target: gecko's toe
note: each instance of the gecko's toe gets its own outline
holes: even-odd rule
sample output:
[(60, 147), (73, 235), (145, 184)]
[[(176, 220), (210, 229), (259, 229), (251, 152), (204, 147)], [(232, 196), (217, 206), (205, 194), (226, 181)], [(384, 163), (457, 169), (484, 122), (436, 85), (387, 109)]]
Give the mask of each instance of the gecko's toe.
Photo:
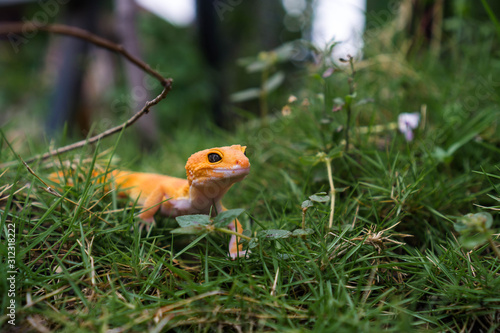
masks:
[(143, 232), (142, 231), (144, 227), (147, 232), (149, 232), (152, 227), (156, 225), (155, 221), (153, 217), (150, 218), (145, 219), (141, 219), (139, 223), (139, 232)]
[(251, 251), (249, 250), (242, 250), (232, 253), (230, 251), (229, 255), (231, 259), (232, 260), (236, 260), (238, 258), (247, 258), (247, 255), (251, 253)]

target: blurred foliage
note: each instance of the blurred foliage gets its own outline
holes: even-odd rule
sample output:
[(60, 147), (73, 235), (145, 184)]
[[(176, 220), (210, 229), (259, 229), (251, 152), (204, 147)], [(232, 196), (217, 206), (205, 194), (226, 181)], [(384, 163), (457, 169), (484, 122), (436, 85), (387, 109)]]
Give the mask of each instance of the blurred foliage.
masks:
[[(148, 12), (140, 11), (137, 18), (142, 54), (145, 61), (165, 76), (174, 78), (174, 88), (167, 99), (155, 108), (159, 129), (169, 137), (178, 128), (209, 130), (212, 126), (211, 104), (218, 88), (214, 81), (220, 79), (216, 77), (222, 74), (227, 95), (252, 85), (256, 82), (260, 86), (260, 79), (246, 75), (244, 70), (237, 65), (237, 59), (259, 52), (265, 44), (278, 46), (278, 35), (293, 39), (300, 36), (300, 31), (293, 33), (285, 32), (281, 24), (284, 13), (278, 1), (277, 11), (272, 12), (261, 18), (257, 7), (247, 3), (240, 3), (219, 18), (217, 30), (219, 34), (221, 51), (225, 62), (221, 73), (215, 73), (214, 69), (210, 69), (202, 55), (195, 27), (177, 27)], [(16, 112), (4, 117), (4, 121), (15, 122), (12, 127), (17, 127), (21, 114), (29, 114), (37, 125), (37, 134), (42, 137), (44, 119), (49, 112), (51, 92), (57, 70), (57, 60), (53, 54), (59, 36), (38, 32), (29, 42), (20, 46), (21, 52), (15, 53), (6, 40), (0, 51), (0, 64), (3, 76), (11, 79), (2, 81), (0, 88), (0, 108), (5, 109), (16, 108)], [(91, 111), (92, 121), (96, 124), (95, 131), (101, 131), (112, 123), (122, 122), (141, 107), (133, 101), (133, 92), (128, 91), (122, 72), (124, 59), (113, 56), (115, 78), (114, 85), (102, 92), (97, 103), (90, 103), (95, 109)], [(97, 33), (109, 38), (113, 38), (113, 22), (110, 3), (106, 2), (102, 7)], [(41, 9), (40, 4), (30, 4), (24, 9), (25, 18), (33, 17)], [(257, 30), (256, 23), (265, 20), (275, 23), (266, 26), (274, 31)], [(157, 94), (160, 88), (156, 84), (146, 90), (151, 98)], [(226, 103), (223, 108), (229, 118), (235, 114), (228, 111), (234, 107)], [(270, 100), (272, 108), (276, 108), (276, 101), (283, 97), (283, 90), (277, 97)], [(89, 65), (95, 55), (91, 54), (90, 58), (82, 65), (90, 69)], [(247, 107), (254, 108), (253, 103)], [(237, 109), (241, 115), (240, 105)], [(259, 113), (246, 109), (251, 113)]]

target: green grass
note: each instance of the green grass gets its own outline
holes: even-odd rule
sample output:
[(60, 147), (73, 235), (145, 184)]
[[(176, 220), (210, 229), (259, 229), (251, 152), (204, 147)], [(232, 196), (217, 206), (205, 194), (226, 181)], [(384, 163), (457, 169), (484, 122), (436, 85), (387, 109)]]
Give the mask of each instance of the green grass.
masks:
[[(84, 176), (74, 179), (75, 187), (59, 189), (60, 198), (43, 190), (44, 186), (21, 165), (7, 170), (0, 178), (0, 228), (2, 232), (0, 251), (1, 326), (9, 328), (7, 307), (9, 303), (7, 225), (15, 224), (16, 325), (23, 330), (44, 327), (47, 331), (78, 332), (242, 331), (349, 332), (408, 331), (492, 332), (500, 330), (500, 261), (488, 243), (477, 243), (473, 249), (465, 248), (453, 224), (466, 213), (491, 212), (494, 220), (491, 230), (498, 233), (500, 198), (499, 132), (500, 99), (492, 68), (498, 68), (498, 44), (491, 39), (474, 41), (477, 47), (462, 54), (451, 47), (446, 51), (453, 55), (449, 61), (426, 55), (401, 57), (397, 47), (370, 43), (366, 61), (355, 62), (356, 102), (372, 97), (374, 102), (353, 106), (349, 151), (344, 153), (344, 132), (335, 132), (348, 119), (344, 110), (330, 113), (333, 98), (348, 95), (348, 68), (325, 79), (320, 76), (324, 68), (308, 68), (302, 90), (293, 92), (299, 100), (289, 104), (290, 114), (286, 116), (277, 111), (264, 126), (259, 119), (248, 119), (231, 134), (215, 130), (194, 135), (183, 129), (172, 130), (158, 151), (142, 156), (126, 130), (121, 138), (109, 138), (94, 150), (86, 150), (32, 166), (36, 174), (45, 180), (53, 168), (44, 168), (50, 163), (75, 159), (73, 165)], [(227, 260), (228, 237), (223, 233), (184, 236), (170, 232), (179, 226), (175, 220), (159, 217), (153, 230), (140, 232), (133, 202), (105, 192), (103, 185), (92, 182), (89, 170), (94, 165), (105, 167), (111, 162), (120, 167), (182, 176), (185, 159), (198, 149), (236, 143), (247, 144), (252, 173), (230, 191), (225, 200), (226, 207), (246, 209), (240, 219), (255, 239), (249, 259)], [(332, 229), (328, 229), (330, 202), (315, 202), (305, 213), (305, 223), (313, 232), (303, 237), (266, 236), (266, 230), (296, 230), (302, 228), (302, 203), (315, 193), (331, 191), (325, 163), (317, 159), (318, 152), (333, 155), (332, 164), (336, 198)], [(416, 130), (414, 142), (407, 142), (392, 126), (399, 113), (418, 111), (424, 103), (427, 107), (425, 122)], [(0, 147), (0, 161), (17, 159), (4, 138)], [(29, 149), (21, 147), (14, 150), (27, 158)], [(377, 132), (378, 125), (387, 127)]]

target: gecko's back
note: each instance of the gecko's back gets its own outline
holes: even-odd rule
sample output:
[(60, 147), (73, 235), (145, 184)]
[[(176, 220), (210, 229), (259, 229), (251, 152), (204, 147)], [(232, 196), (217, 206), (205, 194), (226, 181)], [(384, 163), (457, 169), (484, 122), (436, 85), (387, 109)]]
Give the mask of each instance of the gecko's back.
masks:
[(189, 189), (188, 180), (175, 177), (152, 173), (134, 172), (117, 170), (112, 173), (113, 178), (112, 181), (114, 181), (119, 190), (125, 190), (124, 194), (128, 196), (133, 200), (138, 200), (138, 204), (143, 204), (147, 197), (159, 186), (166, 190), (167, 196), (177, 198), (187, 196)]

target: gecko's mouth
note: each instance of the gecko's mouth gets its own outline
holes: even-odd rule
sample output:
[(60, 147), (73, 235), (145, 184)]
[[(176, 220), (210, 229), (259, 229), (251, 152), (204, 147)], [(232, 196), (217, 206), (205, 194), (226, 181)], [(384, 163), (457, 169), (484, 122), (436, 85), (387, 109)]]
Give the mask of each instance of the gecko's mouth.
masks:
[(241, 180), (248, 175), (251, 167), (241, 167), (237, 166), (232, 168), (217, 168), (206, 170), (204, 174), (199, 174), (194, 180), (193, 178), (192, 184), (196, 186), (203, 186), (209, 183), (213, 183), (232, 184)]
[(248, 174), (251, 168), (247, 167), (245, 168), (225, 168), (213, 169), (212, 171), (215, 173), (224, 175), (224, 177), (236, 177), (249, 175)]

